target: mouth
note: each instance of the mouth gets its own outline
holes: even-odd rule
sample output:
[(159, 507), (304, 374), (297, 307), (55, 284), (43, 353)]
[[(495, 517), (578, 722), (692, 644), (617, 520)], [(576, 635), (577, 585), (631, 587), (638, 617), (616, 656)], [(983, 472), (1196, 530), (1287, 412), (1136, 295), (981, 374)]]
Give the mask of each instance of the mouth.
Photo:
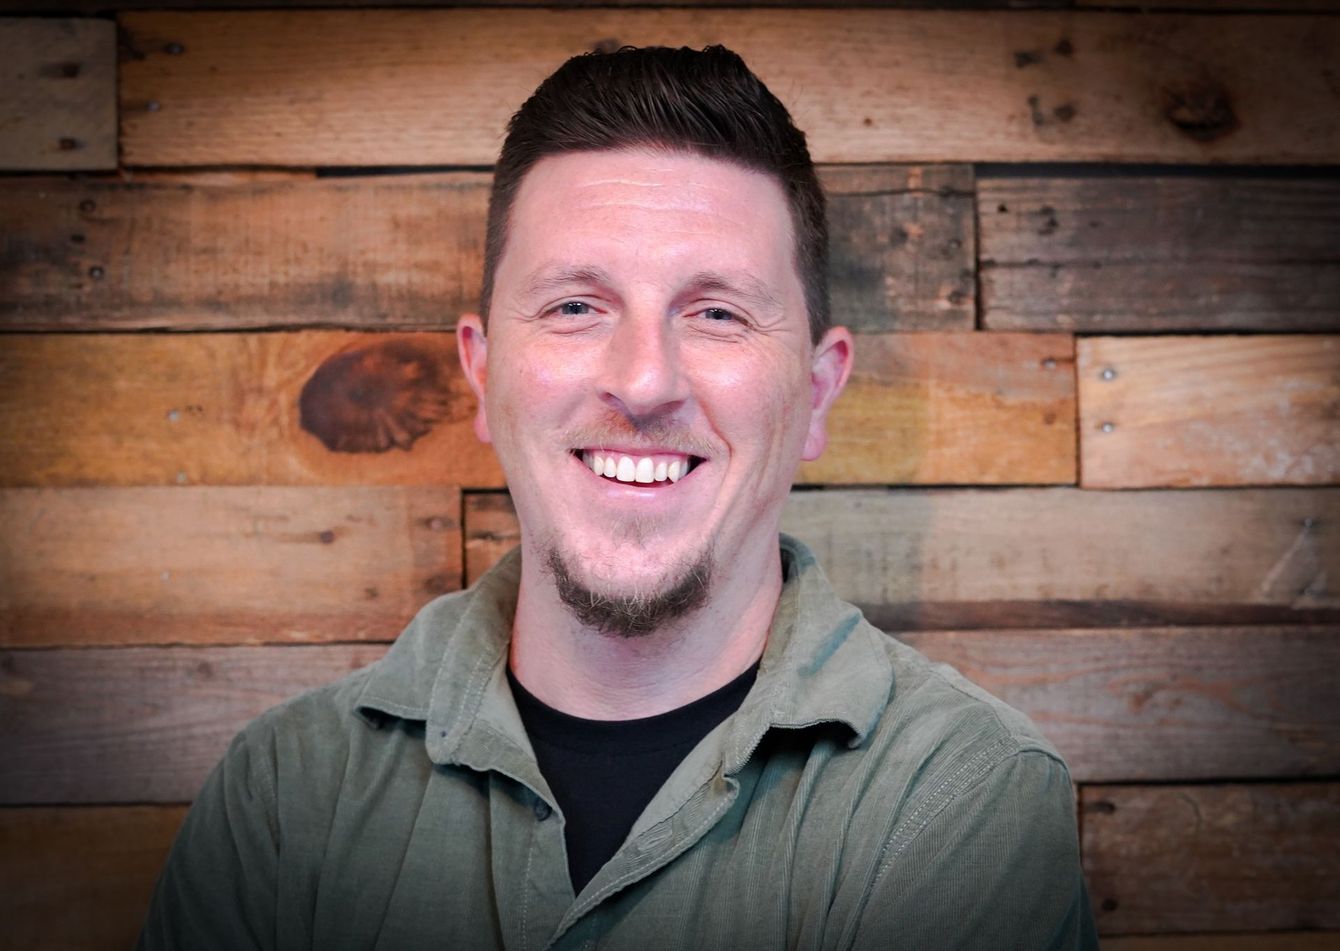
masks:
[(595, 475), (614, 482), (652, 485), (668, 485), (678, 482), (705, 460), (700, 457), (677, 452), (628, 453), (604, 449), (573, 449), (572, 454)]

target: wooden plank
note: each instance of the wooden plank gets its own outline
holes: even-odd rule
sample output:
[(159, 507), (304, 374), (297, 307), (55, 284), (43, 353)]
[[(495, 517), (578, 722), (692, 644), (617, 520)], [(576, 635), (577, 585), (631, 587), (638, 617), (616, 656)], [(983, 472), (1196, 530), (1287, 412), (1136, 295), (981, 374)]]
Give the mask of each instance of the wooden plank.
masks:
[(804, 483), (888, 484), (896, 483), (941, 484), (1073, 483), (1076, 479), (1072, 338), (1061, 334), (909, 334), (864, 335), (857, 341), (855, 366), (847, 388), (831, 411), (829, 448), (819, 460), (801, 466), (799, 480)]
[(1132, 8), (1142, 11), (1189, 10), (1212, 12), (1262, 11), (1279, 12), (1340, 11), (1340, 0), (1073, 0), (1074, 5), (1081, 8), (1094, 7), (1107, 9), (1122, 8)]
[[(0, 180), (0, 217), (15, 224), (0, 246), (0, 324), (10, 329), (229, 329), (274, 326), (338, 326), (377, 329), (442, 329), (477, 307), (489, 178), (484, 172), (313, 179), (211, 172), (195, 175), (140, 173), (131, 181)], [(975, 303), (973, 179), (970, 166), (878, 166), (821, 168), (830, 201), (834, 314), (857, 331), (973, 328)]]
[[(805, 541), (816, 553), (840, 595), (862, 607), (873, 623), (887, 630), (974, 628), (1151, 626), (1163, 624), (1340, 623), (1340, 595), (1333, 580), (1340, 576), (1340, 491), (1298, 489), (1106, 493), (1059, 489), (987, 490), (838, 490), (793, 492), (783, 517), (783, 529)], [(505, 496), (469, 495), (464, 502), (468, 584), (516, 539), (516, 524)]]
[(1291, 931), (1242, 934), (1128, 936), (1106, 938), (1103, 943), (1103, 951), (1340, 951), (1340, 932), (1308, 932)]
[(189, 802), (240, 727), (267, 709), (306, 690), (334, 681), (382, 656), (385, 645), (88, 648), (75, 650), (0, 651), (0, 753), (6, 764), (6, 780), (0, 787), (0, 804)]
[(117, 167), (116, 35), (114, 22), (98, 19), (2, 18), (0, 26), (0, 130), (0, 170), (93, 170)]
[(992, 330), (1075, 330), (1087, 332), (1201, 330), (1340, 330), (1340, 180), (1318, 177), (1278, 178), (1157, 176), (1141, 175), (1093, 178), (984, 178), (979, 182), (983, 325)]
[(479, 443), (470, 424), (475, 404), (458, 366), (453, 336), (447, 333), (383, 334), (307, 331), (295, 333), (155, 335), (9, 335), (0, 348), (0, 484), (11, 486), (154, 485), (502, 485), (502, 477), (491, 449)]
[(1340, 336), (1293, 336), (1084, 338), (1078, 342), (1079, 418), (1082, 485), (1096, 488), (1191, 486), (1335, 484), (1340, 481)]
[(481, 165), (494, 163), (507, 118), (547, 73), (572, 54), (625, 44), (728, 45), (738, 50), (791, 107), (818, 161), (1097, 161), (1331, 164), (1340, 156), (1332, 54), (1340, 40), (1340, 23), (1326, 16), (1150, 16), (1038, 11), (979, 13), (913, 10), (590, 10), (290, 11), (214, 13), (142, 12), (122, 16), (127, 51), (120, 77), (123, 158), (129, 165)]
[(461, 586), (460, 492), (455, 487), (152, 487), (97, 489), (14, 489), (0, 491), (0, 646), (380, 640), (392, 639), (429, 598)]
[(140, 930), (156, 879), (186, 810), (181, 806), (129, 806), (121, 807), (49, 807), (0, 809), (0, 916), (7, 922), (0, 936), (0, 950), (25, 951), (32, 948), (61, 949), (131, 948)]
[(933, 659), (949, 663), (974, 682), (1029, 715), (1064, 756), (1076, 782), (1181, 781), (1325, 776), (1340, 773), (1340, 625), (1309, 627), (1208, 627), (1107, 630), (903, 632), (897, 636)]
[(1340, 895), (1334, 886), (1340, 873), (1340, 783), (1211, 785), (1207, 786), (1094, 786), (1081, 788), (1081, 826), (1083, 859), (1100, 933), (1135, 933), (1340, 929)]

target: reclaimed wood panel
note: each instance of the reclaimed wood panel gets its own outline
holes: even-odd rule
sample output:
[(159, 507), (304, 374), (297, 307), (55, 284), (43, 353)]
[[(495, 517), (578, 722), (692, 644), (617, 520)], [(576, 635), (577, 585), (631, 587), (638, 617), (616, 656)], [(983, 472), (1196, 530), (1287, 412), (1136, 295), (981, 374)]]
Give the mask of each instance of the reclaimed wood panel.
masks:
[(1333, 68), (1340, 24), (1326, 16), (1128, 16), (1097, 13), (831, 10), (589, 10), (293, 11), (216, 13), (141, 12), (121, 16), (126, 51), (120, 77), (123, 160), (130, 165), (486, 165), (494, 162), (507, 119), (544, 76), (572, 54), (630, 44), (704, 45), (721, 42), (737, 49), (790, 106), (818, 161), (1106, 161), (1330, 164), (1340, 155)]
[(1106, 933), (1137, 933), (1340, 929), (1340, 898), (1335, 885), (1340, 873), (1340, 783), (1210, 785), (1206, 786), (1087, 786), (1080, 789), (1082, 853), (1099, 930)]
[(1075, 330), (1085, 332), (1220, 330), (1340, 330), (1340, 182), (1333, 177), (1263, 178), (1257, 177), (1140, 175), (1072, 178), (1002, 177), (980, 179), (979, 190), (983, 326), (993, 330)]
[(462, 563), (459, 490), (453, 487), (146, 487), (0, 490), (0, 646), (33, 646), (375, 640), (391, 640), (428, 599), (460, 586)]
[(0, 170), (96, 170), (117, 167), (116, 32), (113, 21), (99, 19), (2, 18), (0, 22), (0, 136)]
[(1322, 776), (1340, 773), (1340, 626), (1163, 628), (1111, 630), (901, 632), (897, 636), (934, 660), (948, 663), (986, 690), (1028, 714), (1064, 756), (1076, 782), (1184, 781)]
[(141, 928), (157, 876), (186, 811), (183, 806), (122, 806), (118, 807), (45, 807), (0, 809), (0, 916), (6, 923), (0, 935), (2, 951), (28, 951), (32, 949), (104, 949), (132, 947)]
[(1079, 420), (1082, 485), (1095, 488), (1332, 484), (1340, 482), (1340, 336), (1286, 336), (1085, 338), (1078, 341)]
[[(1340, 621), (1340, 491), (1296, 489), (1103, 493), (1058, 488), (993, 490), (837, 490), (792, 492), (781, 527), (812, 547), (838, 592), (885, 630), (976, 628), (1153, 626), (1162, 624), (1335, 623)], [(464, 500), (468, 584), (518, 537), (507, 496), (471, 495)]]
[(307, 331), (294, 333), (152, 335), (8, 335), (0, 346), (0, 484), (7, 486), (152, 485), (502, 485), (502, 477), (491, 449), (479, 443), (470, 425), (475, 403), (458, 365), (451, 333), (387, 334)]
[[(278, 326), (336, 326), (375, 329), (445, 329), (463, 312), (477, 309), (490, 176), (473, 172), (315, 179), (252, 173), (139, 174), (131, 181), (0, 180), (0, 217), (15, 224), (0, 240), (0, 326), (21, 330), (220, 329)], [(975, 307), (975, 234), (972, 173), (970, 166), (877, 166), (821, 168), (830, 201), (832, 303), (838, 319), (858, 331), (973, 329)]]
[(1073, 339), (1067, 335), (908, 333), (861, 336), (856, 342), (855, 365), (847, 387), (831, 411), (829, 447), (817, 461), (801, 465), (800, 483), (892, 484), (1064, 484), (1076, 482)]
[(0, 652), (0, 753), (6, 765), (0, 804), (189, 802), (238, 730), (267, 709), (306, 690), (329, 683), (381, 657), (385, 644), (364, 645), (92, 648), (77, 650), (17, 650)]

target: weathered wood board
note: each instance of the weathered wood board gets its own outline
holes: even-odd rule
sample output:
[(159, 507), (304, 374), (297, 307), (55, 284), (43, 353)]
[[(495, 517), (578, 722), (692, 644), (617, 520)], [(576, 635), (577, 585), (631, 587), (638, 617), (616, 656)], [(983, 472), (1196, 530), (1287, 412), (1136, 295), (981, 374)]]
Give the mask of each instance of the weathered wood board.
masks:
[(1340, 484), (1340, 335), (1203, 337), (1083, 338), (1077, 342), (1081, 483), (1091, 488)]
[[(0, 249), (0, 326), (25, 330), (198, 329), (317, 326), (438, 330), (452, 326), (460, 312), (477, 310), (489, 175), (471, 172), (314, 179), (208, 174), (193, 176), (139, 173), (132, 181), (0, 179), (0, 218), (14, 223)], [(830, 204), (833, 311), (836, 319), (859, 331), (973, 329), (975, 306), (973, 179), (970, 166), (878, 166), (821, 168)]]
[[(1333, 580), (1340, 572), (1340, 491), (1295, 489), (1222, 491), (1096, 492), (1056, 488), (992, 490), (844, 490), (792, 492), (781, 526), (811, 546), (841, 596), (861, 606), (873, 623), (887, 630), (1028, 627), (1085, 627), (1340, 621), (1340, 597)], [(506, 496), (470, 495), (464, 500), (468, 584), (516, 540), (516, 523)]]
[(1267, 178), (1217, 175), (1204, 177), (1135, 175), (1092, 177), (987, 177), (978, 181), (983, 325), (992, 330), (1073, 330), (1088, 332), (1203, 330), (1340, 330), (1340, 182), (1332, 177)]
[(186, 810), (183, 806), (121, 806), (117, 807), (45, 807), (0, 809), (0, 917), (6, 922), (0, 936), (2, 951), (28, 951), (32, 949), (104, 949), (132, 947), (139, 933), (157, 876)]
[(100, 19), (0, 18), (0, 121), (0, 170), (97, 170), (117, 167), (116, 31), (114, 22)]
[(830, 444), (821, 458), (800, 468), (800, 483), (895, 484), (1067, 484), (1076, 481), (1073, 339), (1066, 335), (909, 333), (861, 336), (856, 342), (855, 366), (846, 389), (830, 412)]
[(460, 586), (462, 553), (459, 491), (453, 487), (150, 487), (146, 488), (13, 489), (0, 491), (0, 646), (49, 646), (98, 644), (313, 642), (392, 639), (428, 599)]
[(1029, 715), (1065, 758), (1076, 782), (1186, 781), (1335, 775), (1340, 769), (1340, 626), (1319, 627), (1205, 627), (1108, 630), (904, 632), (897, 636), (935, 660), (949, 663), (974, 682)]
[(0, 804), (118, 803), (181, 802), (190, 801), (237, 731), (248, 721), (271, 707), (306, 690), (336, 680), (383, 655), (385, 644), (249, 647), (139, 647), (0, 651), (0, 753), (6, 764)]
[(142, 12), (122, 15), (126, 50), (120, 77), (123, 161), (132, 166), (247, 165), (485, 165), (494, 163), (507, 118), (544, 76), (572, 54), (630, 44), (727, 45), (737, 49), (792, 110), (818, 161), (1082, 161), (1333, 163), (1340, 154), (1340, 127), (1331, 72), (1340, 24), (1326, 16), (1140, 16), (1034, 11), (977, 12), (865, 10), (589, 10), (293, 11), (217, 13)]
[(1083, 859), (1100, 932), (1135, 933), (1340, 929), (1340, 908), (1335, 885), (1340, 873), (1340, 783), (1323, 783), (1174, 786), (1090, 786), (1081, 788), (1081, 826)]
[(445, 333), (390, 334), (308, 331), (293, 333), (154, 335), (9, 335), (0, 342), (0, 484), (8, 486), (157, 485), (502, 485), (502, 477), (491, 449), (478, 442), (471, 425), (475, 403), (457, 363), (453, 336)]
[(1312, 932), (1290, 931), (1237, 934), (1189, 935), (1150, 935), (1111, 937), (1103, 940), (1103, 951), (1340, 951), (1340, 932)]

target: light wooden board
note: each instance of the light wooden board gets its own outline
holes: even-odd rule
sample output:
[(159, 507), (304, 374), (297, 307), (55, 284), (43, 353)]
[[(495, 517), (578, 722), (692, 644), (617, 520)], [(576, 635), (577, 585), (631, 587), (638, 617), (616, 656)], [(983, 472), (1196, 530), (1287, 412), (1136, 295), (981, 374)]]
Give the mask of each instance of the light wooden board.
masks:
[(898, 636), (935, 660), (949, 663), (974, 682), (1029, 715), (1065, 758), (1076, 782), (1222, 780), (1334, 775), (1340, 771), (1340, 626), (1321, 627), (1205, 627), (1110, 630), (904, 632)]
[(0, 491), (0, 646), (32, 646), (310, 641), (385, 640), (395, 637), (418, 608), (434, 596), (461, 586), (460, 492), (453, 487), (150, 487), (146, 488), (14, 489)]
[(1340, 335), (1207, 337), (1083, 338), (1078, 343), (1079, 418), (1082, 485), (1096, 488), (1334, 484), (1340, 481)]
[(93, 170), (117, 167), (116, 24), (104, 19), (0, 18), (0, 121), (0, 170)]
[(9, 486), (154, 485), (502, 485), (493, 450), (477, 442), (471, 423), (475, 402), (458, 368), (453, 337), (449, 333), (383, 334), (309, 331), (296, 333), (153, 335), (10, 335), (0, 342), (0, 483)]
[(1012, 177), (982, 178), (979, 187), (983, 325), (990, 329), (1077, 330), (1087, 332), (1201, 330), (1340, 330), (1340, 182), (1333, 177), (1262, 178), (1134, 175), (1072, 178)]
[(126, 48), (120, 79), (123, 160), (130, 165), (347, 165), (492, 164), (508, 117), (549, 72), (574, 53), (629, 44), (703, 45), (722, 43), (737, 49), (792, 110), (818, 161), (1084, 161), (1332, 163), (1340, 156), (1340, 121), (1332, 71), (1340, 24), (1327, 16), (1253, 17), (1141, 16), (1034, 11), (973, 12), (877, 10), (591, 10), (294, 11), (254, 13), (126, 13), (122, 18)]
[(6, 764), (0, 804), (189, 802), (240, 727), (267, 709), (306, 690), (337, 680), (383, 655), (386, 645), (345, 645), (238, 647), (134, 647), (0, 652), (0, 753)]
[(829, 448), (819, 460), (801, 466), (800, 483), (913, 484), (1064, 484), (1076, 481), (1074, 416), (1073, 339), (1063, 334), (908, 334), (864, 335), (857, 340), (855, 366), (846, 390), (831, 411)]
[[(1336, 623), (1340, 616), (1340, 491), (1293, 489), (1216, 491), (1094, 492), (1059, 488), (991, 490), (844, 490), (792, 492), (781, 526), (811, 546), (840, 595), (863, 608), (870, 620), (886, 630), (1025, 627), (1100, 627), (1126, 625), (1301, 622)], [(464, 500), (468, 584), (518, 537), (506, 496), (471, 495)]]
[[(207, 172), (190, 175), (141, 172), (130, 181), (0, 180), (0, 218), (14, 224), (0, 251), (0, 324), (11, 329), (229, 329), (275, 326), (338, 326), (377, 329), (441, 329), (453, 325), (458, 314), (477, 309), (489, 178), (485, 173), (386, 175), (320, 179)], [(975, 304), (973, 179), (970, 166), (877, 166), (822, 168), (830, 203), (833, 314), (857, 331), (973, 329)]]
[(1340, 783), (1266, 784), (1217, 786), (1093, 786), (1081, 788), (1082, 853), (1100, 932), (1133, 933), (1340, 929), (1340, 894), (1334, 886), (1340, 874)]
[(185, 806), (125, 806), (121, 807), (49, 807), (0, 809), (0, 916), (6, 923), (0, 934), (0, 950), (19, 951), (34, 949), (107, 949), (132, 947), (140, 930), (157, 875), (185, 813)]

